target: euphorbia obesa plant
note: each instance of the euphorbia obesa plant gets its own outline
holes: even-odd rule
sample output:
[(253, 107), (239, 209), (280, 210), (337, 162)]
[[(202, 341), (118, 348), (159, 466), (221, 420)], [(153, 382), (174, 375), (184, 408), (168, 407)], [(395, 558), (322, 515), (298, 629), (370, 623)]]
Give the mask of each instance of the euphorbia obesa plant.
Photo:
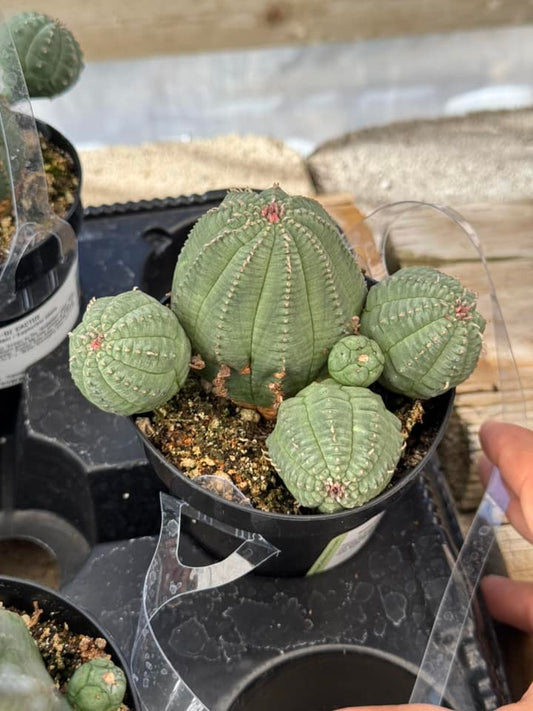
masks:
[[(479, 357), (484, 320), (475, 310), (475, 297), (455, 280), (433, 269), (404, 270), (367, 290), (363, 275), (337, 226), (318, 203), (308, 198), (290, 196), (277, 187), (261, 192), (230, 192), (220, 206), (198, 220), (177, 260), (172, 287), (171, 310), (152, 299), (146, 308), (150, 321), (140, 320), (145, 311), (121, 307), (138, 292), (97, 300), (70, 338), (71, 372), (82, 392), (103, 409), (123, 414), (142, 412), (164, 402), (166, 395), (159, 386), (163, 372), (173, 379), (174, 392), (181, 386), (183, 359), (192, 343), (193, 365), (215, 393), (278, 421), (267, 442), (271, 458), (286, 486), (302, 505), (330, 513), (361, 505), (381, 492), (391, 479), (404, 445), (400, 420), (386, 408), (379, 394), (366, 388), (374, 381), (410, 397), (427, 398), (444, 392), (469, 376)], [(180, 367), (171, 361), (169, 349), (180, 359)], [(331, 378), (322, 380), (327, 363)], [(360, 320), (362, 335), (354, 335)]]

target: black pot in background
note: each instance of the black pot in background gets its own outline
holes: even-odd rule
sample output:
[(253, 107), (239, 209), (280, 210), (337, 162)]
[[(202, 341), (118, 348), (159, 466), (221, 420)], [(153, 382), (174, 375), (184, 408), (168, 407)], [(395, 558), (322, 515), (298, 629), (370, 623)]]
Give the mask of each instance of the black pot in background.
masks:
[[(413, 468), (374, 499), (357, 508), (333, 514), (291, 515), (266, 512), (231, 502), (207, 490), (187, 477), (176, 467), (167, 461), (163, 455), (136, 426), (137, 433), (142, 442), (150, 464), (172, 494), (184, 500), (197, 510), (222, 523), (247, 532), (260, 534), (280, 551), (279, 555), (268, 560), (257, 569), (261, 574), (284, 576), (307, 574), (329, 543), (339, 535), (352, 531), (351, 542), (345, 550), (344, 558), (339, 551), (336, 560), (338, 564), (350, 557), (368, 540), (379, 520), (376, 517), (400, 499), (414, 482), (434, 452), (444, 433), (453, 405), (455, 390), (451, 390), (429, 401), (433, 404), (424, 421), (424, 427), (431, 427), (435, 434), (424, 458)], [(209, 551), (221, 557), (229, 555), (236, 546), (236, 539), (222, 536), (219, 530), (196, 520), (187, 531)]]
[(328, 711), (352, 706), (407, 704), (416, 679), (417, 669), (403, 660), (383, 652), (363, 647), (321, 645), (285, 655), (274, 663), (261, 665), (227, 707), (227, 711)]
[(43, 619), (55, 618), (65, 622), (74, 633), (87, 635), (95, 638), (99, 637), (105, 639), (107, 643), (105, 651), (110, 654), (112, 661), (123, 670), (126, 676), (128, 685), (124, 702), (134, 711), (140, 711), (140, 706), (137, 699), (127, 662), (118, 648), (105, 630), (87, 613), (79, 609), (60, 594), (43, 586), (16, 578), (0, 576), (0, 601), (6, 607), (13, 607), (20, 611), (24, 611), (31, 615), (34, 610), (33, 601), (36, 601), (43, 610)]
[[(49, 235), (21, 257), (17, 270), (15, 280), (16, 296), (8, 311), (0, 308), (0, 328), (26, 315), (39, 306), (61, 286), (71, 266), (71, 262), (63, 259), (57, 238), (53, 235)], [(39, 133), (54, 145), (68, 153), (73, 162), (74, 172), (78, 179), (78, 186), (74, 201), (64, 219), (71, 225), (76, 235), (81, 230), (83, 215), (83, 207), (81, 201), (81, 191), (82, 171), (79, 157), (73, 145), (57, 130), (44, 122), (35, 120)]]

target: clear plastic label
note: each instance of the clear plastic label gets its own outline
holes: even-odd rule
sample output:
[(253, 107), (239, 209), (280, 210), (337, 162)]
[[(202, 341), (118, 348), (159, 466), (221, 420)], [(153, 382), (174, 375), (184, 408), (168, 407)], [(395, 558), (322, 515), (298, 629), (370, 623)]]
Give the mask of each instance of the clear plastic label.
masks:
[(381, 512), (368, 520), (360, 526), (336, 537), (332, 539), (307, 573), (308, 576), (333, 568), (338, 565), (347, 560), (356, 553), (364, 546), (371, 536), (385, 512)]
[(6, 388), (22, 382), (25, 371), (59, 345), (75, 324), (79, 311), (78, 264), (75, 260), (64, 282), (58, 289), (45, 303), (28, 315), (6, 326), (0, 328), (0, 388)]

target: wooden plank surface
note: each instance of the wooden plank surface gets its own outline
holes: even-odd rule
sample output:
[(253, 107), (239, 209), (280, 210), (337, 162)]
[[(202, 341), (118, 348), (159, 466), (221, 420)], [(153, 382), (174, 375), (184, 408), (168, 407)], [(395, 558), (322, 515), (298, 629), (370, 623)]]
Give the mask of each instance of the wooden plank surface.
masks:
[(447, 0), (444, 8), (442, 0), (331, 0), (249, 0), (238, 4), (230, 0), (200, 0), (196, 2), (153, 0), (149, 3), (139, 0), (92, 0), (86, 3), (79, 0), (8, 0), (2, 7), (7, 11), (30, 10), (41, 11), (59, 18), (74, 31), (84, 49), (87, 59), (103, 59), (236, 48), (352, 40), (413, 34), (425, 34), (512, 24), (521, 24), (533, 21), (533, 3), (525, 0), (508, 0), (504, 2), (481, 0)]

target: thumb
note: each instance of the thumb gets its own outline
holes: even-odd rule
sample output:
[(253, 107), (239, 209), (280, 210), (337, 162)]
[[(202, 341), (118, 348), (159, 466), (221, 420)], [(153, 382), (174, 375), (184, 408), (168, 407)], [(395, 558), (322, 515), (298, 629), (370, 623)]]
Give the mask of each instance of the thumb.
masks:
[(508, 578), (494, 575), (488, 575), (481, 582), (482, 591), (488, 608), (492, 616), (499, 621), (519, 629), (527, 633), (533, 633), (533, 582), (512, 581)]
[(503, 706), (498, 709), (498, 711), (533, 711), (533, 683), (532, 683), (518, 702)]

